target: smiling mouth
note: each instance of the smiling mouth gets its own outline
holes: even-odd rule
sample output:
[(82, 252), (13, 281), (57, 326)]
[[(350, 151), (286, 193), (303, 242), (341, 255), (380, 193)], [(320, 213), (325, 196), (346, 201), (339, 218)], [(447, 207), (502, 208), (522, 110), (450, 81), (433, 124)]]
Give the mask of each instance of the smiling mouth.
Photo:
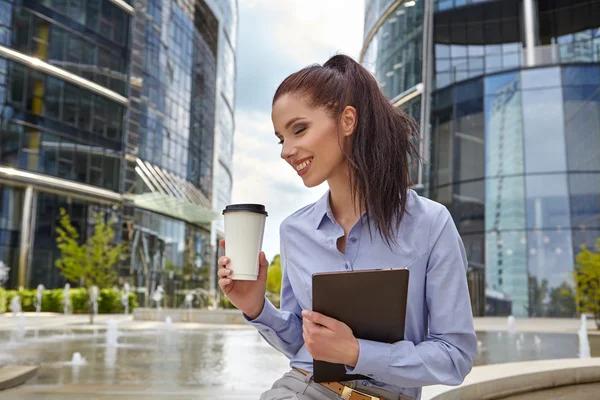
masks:
[(295, 168), (297, 172), (299, 172), (306, 168), (312, 162), (313, 158), (312, 157), (308, 159), (300, 164), (297, 165), (293, 168)]

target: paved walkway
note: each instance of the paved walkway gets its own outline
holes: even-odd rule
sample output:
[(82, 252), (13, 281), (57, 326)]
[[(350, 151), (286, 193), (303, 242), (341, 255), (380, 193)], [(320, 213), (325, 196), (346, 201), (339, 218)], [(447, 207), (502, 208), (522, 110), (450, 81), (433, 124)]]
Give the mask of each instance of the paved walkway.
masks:
[(64, 400), (97, 399), (128, 400), (163, 399), (186, 400), (211, 399), (228, 400), (239, 400), (258, 399), (262, 391), (243, 390), (245, 391), (233, 390), (229, 391), (223, 387), (211, 388), (188, 388), (184, 387), (170, 388), (151, 387), (142, 385), (137, 386), (131, 385), (95, 385), (70, 384), (61, 386), (49, 385), (28, 385), (2, 392), (1, 400)]
[[(165, 322), (155, 321), (134, 321), (132, 315), (112, 314), (102, 314), (95, 317), (93, 325), (89, 324), (89, 316), (80, 314), (72, 315), (67, 315), (43, 312), (38, 314), (34, 313), (24, 313), (24, 318), (25, 326), (27, 330), (35, 329), (40, 330), (53, 330), (62, 331), (67, 327), (71, 329), (85, 331), (93, 331), (99, 329), (105, 329), (107, 324), (108, 320), (115, 319), (118, 323), (119, 329), (126, 330), (151, 330), (166, 326)], [(171, 325), (179, 330), (216, 329), (238, 330), (243, 329), (256, 329), (248, 324), (221, 325), (197, 323), (174, 323)], [(0, 314), (0, 331), (11, 331), (18, 328), (21, 323), (21, 316), (14, 317), (11, 313)]]
[[(580, 319), (550, 318), (515, 318), (516, 331), (520, 332), (553, 333), (576, 333), (579, 329), (580, 323)], [(477, 331), (507, 331), (508, 323), (507, 317), (479, 317), (474, 319), (475, 327)], [(600, 335), (600, 330), (598, 330), (593, 319), (587, 318), (587, 324), (588, 334), (593, 335)]]
[(5, 390), (22, 384), (36, 374), (39, 368), (40, 367), (34, 366), (6, 366), (4, 367), (0, 367), (0, 390)]
[[(164, 326), (164, 322), (156, 321), (134, 321), (132, 315), (113, 314), (96, 316), (94, 325), (89, 325), (89, 317), (85, 315), (67, 315), (43, 312), (38, 314), (34, 313), (25, 313), (24, 317), (27, 329), (52, 330), (61, 330), (68, 324), (72, 329), (91, 330), (105, 327), (108, 320), (113, 318), (119, 322), (119, 329), (132, 330), (146, 330)], [(526, 318), (518, 318), (515, 320), (517, 332), (556, 333), (577, 333), (580, 323), (579, 319)], [(479, 317), (474, 319), (476, 331), (506, 331), (508, 326), (507, 317)], [(13, 330), (19, 326), (20, 316), (13, 317), (11, 313), (0, 314), (0, 331)], [(215, 324), (189, 323), (172, 323), (179, 329), (189, 330), (215, 328)], [(247, 324), (231, 324), (229, 325), (216, 325), (221, 329), (255, 329)], [(597, 330), (595, 323), (592, 319), (587, 319), (588, 333), (592, 335), (600, 335), (600, 330)]]
[(593, 383), (589, 384), (570, 386), (566, 386), (547, 390), (543, 390), (525, 394), (512, 396), (504, 398), (503, 400), (550, 400), (548, 399), (557, 400), (588, 400), (600, 398), (600, 383)]

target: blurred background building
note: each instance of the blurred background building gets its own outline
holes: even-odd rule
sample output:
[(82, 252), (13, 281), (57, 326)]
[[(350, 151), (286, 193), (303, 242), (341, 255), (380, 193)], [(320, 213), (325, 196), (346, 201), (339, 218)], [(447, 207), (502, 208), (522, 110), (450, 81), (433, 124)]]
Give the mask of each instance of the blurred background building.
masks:
[(171, 293), (183, 288), (214, 287), (218, 208), (230, 200), (237, 13), (237, 0), (86, 0), (69, 2), (60, 0), (0, 0), (0, 258), (12, 268), (8, 287), (58, 287), (65, 283), (53, 263), (58, 255), (55, 232), (59, 209), (63, 206), (84, 238), (93, 230), (93, 213), (100, 211), (117, 218), (119, 236), (129, 247), (127, 259), (123, 260), (120, 276), (145, 297), (160, 283)]
[(406, 108), (422, 123), (420, 150), (428, 162), (413, 174), (416, 190), (448, 207), (463, 239), (469, 258), (468, 276), (474, 315), (499, 315), (569, 317), (576, 315), (572, 273), (581, 244), (593, 247), (600, 234), (600, 0), (416, 0), (408, 1), (366, 0), (364, 44), (360, 61), (375, 74), (383, 91), (396, 106)]

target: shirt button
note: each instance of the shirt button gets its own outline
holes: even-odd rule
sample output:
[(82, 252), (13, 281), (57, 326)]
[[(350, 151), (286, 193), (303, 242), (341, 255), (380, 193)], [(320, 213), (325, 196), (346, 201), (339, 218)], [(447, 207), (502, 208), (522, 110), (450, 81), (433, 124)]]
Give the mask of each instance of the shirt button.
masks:
[(351, 239), (350, 237), (350, 241), (353, 243), (356, 243), (357, 242), (357, 238), (353, 237)]

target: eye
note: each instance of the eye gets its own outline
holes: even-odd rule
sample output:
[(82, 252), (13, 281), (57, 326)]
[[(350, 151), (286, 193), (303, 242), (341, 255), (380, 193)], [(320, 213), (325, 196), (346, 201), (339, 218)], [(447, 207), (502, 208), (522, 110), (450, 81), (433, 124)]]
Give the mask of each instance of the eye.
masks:
[(297, 135), (301, 133), (307, 129), (307, 127), (305, 126), (300, 126), (295, 129), (295, 135)]
[(285, 142), (284, 141), (283, 138), (279, 140), (278, 144), (281, 145)]

